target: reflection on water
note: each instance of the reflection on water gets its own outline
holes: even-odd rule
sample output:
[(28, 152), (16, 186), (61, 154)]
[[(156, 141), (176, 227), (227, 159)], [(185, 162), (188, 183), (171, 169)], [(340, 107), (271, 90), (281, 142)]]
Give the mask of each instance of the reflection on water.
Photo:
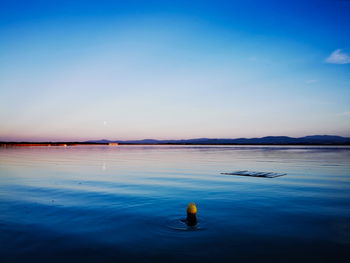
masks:
[(203, 218), (200, 220), (199, 219), (195, 225), (190, 225), (186, 222), (186, 218), (179, 216), (177, 218), (171, 219), (168, 220), (166, 225), (171, 229), (175, 230), (184, 231), (196, 231), (203, 230), (205, 229), (204, 224), (205, 226)]
[[(75, 262), (79, 261), (90, 262), (249, 262), (253, 261), (268, 262), (337, 262), (350, 256), (350, 170), (350, 147), (342, 147), (194, 146), (79, 146), (75, 147), (28, 147), (0, 149), (0, 262)], [(200, 231), (178, 231), (177, 226), (182, 227), (180, 219), (186, 216), (186, 206), (190, 201), (197, 204)], [(257, 178), (223, 175), (219, 173), (236, 170), (250, 170), (288, 173), (287, 176), (275, 178)]]

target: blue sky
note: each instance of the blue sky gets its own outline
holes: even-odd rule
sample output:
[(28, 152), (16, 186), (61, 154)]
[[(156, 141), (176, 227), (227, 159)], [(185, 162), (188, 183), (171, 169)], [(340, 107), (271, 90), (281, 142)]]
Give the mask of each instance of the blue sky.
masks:
[(350, 137), (350, 1), (138, 1), (0, 1), (0, 84), (1, 94), (0, 117), (1, 123), (0, 140), (65, 140), (106, 139), (179, 138), (214, 137), (228, 138), (276, 135), (299, 136), (314, 134), (335, 134)]

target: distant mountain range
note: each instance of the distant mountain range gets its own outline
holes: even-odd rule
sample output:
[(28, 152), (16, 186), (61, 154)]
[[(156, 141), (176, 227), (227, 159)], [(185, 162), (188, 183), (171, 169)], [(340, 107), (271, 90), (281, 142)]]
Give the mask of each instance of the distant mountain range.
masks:
[(219, 138), (202, 138), (192, 139), (170, 140), (157, 140), (153, 139), (133, 140), (108, 140), (104, 139), (100, 140), (94, 140), (86, 141), (86, 143), (111, 143), (113, 142), (123, 144), (185, 144), (194, 145), (192, 144), (200, 145), (223, 144), (223, 145), (227, 144), (248, 145), (252, 144), (263, 145), (271, 144), (274, 145), (296, 145), (300, 144), (305, 145), (339, 145), (350, 144), (350, 138), (332, 135), (311, 135), (313, 136), (308, 136), (296, 138), (284, 136), (272, 136), (257, 138), (238, 138), (234, 139), (226, 138), (221, 139)]

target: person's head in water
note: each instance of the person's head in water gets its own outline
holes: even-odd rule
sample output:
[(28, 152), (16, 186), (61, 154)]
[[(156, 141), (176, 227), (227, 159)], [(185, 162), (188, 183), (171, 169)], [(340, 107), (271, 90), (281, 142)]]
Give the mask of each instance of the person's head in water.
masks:
[(188, 226), (195, 226), (197, 223), (196, 212), (197, 214), (197, 208), (195, 204), (196, 203), (189, 203), (186, 210), (187, 214), (186, 222)]

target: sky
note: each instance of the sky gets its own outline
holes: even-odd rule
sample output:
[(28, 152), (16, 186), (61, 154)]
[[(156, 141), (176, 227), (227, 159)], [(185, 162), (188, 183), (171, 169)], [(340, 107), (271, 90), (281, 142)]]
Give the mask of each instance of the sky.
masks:
[(164, 1), (88, 1), (34, 1), (0, 0), (0, 140), (16, 140), (39, 141), (51, 140), (128, 139), (234, 138), (243, 137), (283, 136), (297, 137), (316, 134), (350, 135), (350, 1), (341, 0), (293, 1), (254, 1), (250, 0), (232, 1), (180, 0)]

